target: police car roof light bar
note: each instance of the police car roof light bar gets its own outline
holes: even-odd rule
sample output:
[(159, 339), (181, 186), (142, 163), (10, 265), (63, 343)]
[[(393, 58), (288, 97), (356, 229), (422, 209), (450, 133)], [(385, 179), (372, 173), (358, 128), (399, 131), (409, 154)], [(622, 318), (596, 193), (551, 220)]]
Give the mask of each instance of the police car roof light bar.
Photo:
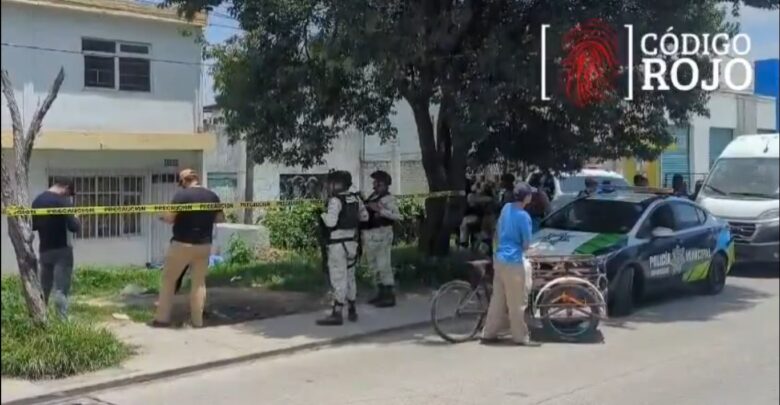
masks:
[(645, 194), (668, 195), (673, 195), (674, 191), (670, 188), (650, 187), (624, 186), (612, 186), (612, 188), (616, 190), (627, 191), (639, 194)]

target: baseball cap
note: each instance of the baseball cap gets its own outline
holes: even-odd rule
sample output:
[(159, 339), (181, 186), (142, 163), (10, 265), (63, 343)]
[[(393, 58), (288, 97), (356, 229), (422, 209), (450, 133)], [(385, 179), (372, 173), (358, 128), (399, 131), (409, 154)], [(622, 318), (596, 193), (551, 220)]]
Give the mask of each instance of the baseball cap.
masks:
[(524, 182), (522, 182), (515, 185), (514, 190), (515, 199), (518, 201), (522, 201), (524, 199), (529, 195), (533, 194), (537, 190)]

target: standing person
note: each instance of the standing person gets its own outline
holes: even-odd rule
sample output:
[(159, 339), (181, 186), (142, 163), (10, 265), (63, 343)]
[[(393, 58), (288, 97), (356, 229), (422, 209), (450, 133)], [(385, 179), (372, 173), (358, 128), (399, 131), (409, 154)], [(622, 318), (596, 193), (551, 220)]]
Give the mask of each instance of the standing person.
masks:
[(501, 183), (500, 197), (499, 201), (500, 201), (499, 213), (505, 204), (514, 200), (514, 184), (516, 180), (515, 176), (510, 173), (505, 173), (507, 174), (502, 175), (500, 183)]
[(525, 208), (531, 200), (533, 189), (525, 183), (519, 183), (515, 189), (515, 202), (506, 205), (502, 208), (497, 229), (498, 241), (494, 261), (494, 270), (493, 291), (482, 335), (483, 343), (495, 342), (498, 338), (498, 334), (509, 324), (513, 341), (521, 345), (530, 345), (531, 341), (524, 316), (528, 298), (524, 261), (524, 253), (528, 248), (531, 236), (531, 219)]
[[(214, 224), (218, 222), (224, 222), (224, 214), (221, 209), (212, 211), (170, 212), (161, 215), (160, 220), (173, 225), (173, 236), (166, 255), (161, 282), (157, 311), (152, 326), (157, 327), (169, 327), (174, 294), (177, 281), (187, 267), (190, 272), (191, 289), (190, 294), (190, 314), (192, 327), (203, 327), (203, 313), (206, 296), (205, 280), (209, 262)], [(179, 174), (179, 185), (181, 189), (177, 191), (172, 200), (173, 204), (219, 203), (220, 199), (215, 193), (200, 185), (198, 173), (191, 169), (184, 169)]]
[(532, 220), (532, 231), (535, 232), (539, 229), (540, 223), (542, 219), (549, 215), (552, 209), (550, 200), (545, 192), (540, 189), (532, 188), (532, 195), (530, 203), (526, 208), (526, 210), (529, 214)]
[[(71, 235), (80, 232), (80, 223), (74, 215), (33, 215), (32, 224), (33, 231), (37, 231), (39, 236), (39, 254), (40, 258), (39, 273), (44, 296), (44, 300), (47, 304), (52, 291), (55, 305), (58, 314), (62, 319), (67, 319), (68, 307), (68, 299), (72, 278), (74, 260)], [(32, 203), (31, 208), (64, 208), (73, 206), (72, 198), (76, 195), (72, 180), (64, 178), (55, 178), (51, 187), (36, 197)]]
[(337, 326), (343, 324), (343, 308), (346, 302), (348, 306), (348, 319), (353, 322), (357, 321), (358, 316), (356, 310), (355, 301), (357, 294), (355, 271), (358, 259), (359, 224), (369, 220), (369, 215), (362, 201), (357, 194), (348, 192), (352, 184), (350, 173), (345, 171), (335, 171), (330, 173), (328, 177), (329, 197), (326, 211), (321, 216), (322, 221), (329, 232), (326, 243), (328, 273), (332, 289), (333, 302), (331, 314), (315, 322), (319, 325), (326, 326)]
[(377, 171), (371, 174), (373, 181), (373, 192), (368, 198), (365, 203), (369, 216), (368, 222), (364, 225), (362, 235), (366, 255), (369, 267), (372, 272), (377, 283), (378, 294), (369, 303), (378, 307), (393, 307), (396, 303), (394, 291), (394, 277), (391, 262), (391, 254), (393, 238), (393, 225), (402, 218), (395, 197), (388, 191), (392, 181), (391, 175), (383, 171)]
[(637, 187), (648, 187), (648, 181), (646, 177), (642, 174), (640, 173), (635, 175), (634, 174), (633, 180), (634, 186)]
[(687, 191), (687, 186), (684, 180), (682, 175), (678, 173), (673, 175), (672, 182), (673, 195), (677, 197), (685, 198), (689, 198), (689, 195)]
[(584, 197), (588, 197), (597, 193), (598, 187), (598, 181), (593, 177), (587, 176), (584, 181), (585, 185), (585, 189), (579, 192), (578, 198)]

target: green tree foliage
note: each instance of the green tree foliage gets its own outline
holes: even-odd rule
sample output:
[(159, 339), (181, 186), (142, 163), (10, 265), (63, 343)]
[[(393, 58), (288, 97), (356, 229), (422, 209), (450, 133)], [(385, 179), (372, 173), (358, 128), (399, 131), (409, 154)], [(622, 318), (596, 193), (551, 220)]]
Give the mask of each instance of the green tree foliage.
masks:
[[(212, 50), (217, 62), (214, 72), (218, 104), (223, 108), (229, 132), (247, 139), (253, 159), (305, 166), (321, 163), (333, 140), (344, 130), (354, 129), (386, 139), (395, 134), (387, 118), (396, 102), (403, 99), (413, 110), (426, 177), (431, 190), (463, 190), (468, 154), (473, 154), (482, 162), (501, 156), (556, 170), (574, 170), (588, 159), (610, 159), (628, 156), (654, 158), (671, 141), (668, 118), (682, 124), (696, 114), (707, 115), (707, 94), (702, 91), (635, 91), (634, 102), (622, 102), (622, 91), (611, 91), (601, 103), (580, 108), (567, 101), (561, 86), (563, 47), (564, 34), (586, 20), (597, 18), (616, 28), (634, 24), (634, 52), (640, 53), (639, 39), (646, 32), (664, 33), (667, 28), (697, 34), (736, 30), (724, 20), (729, 8), (713, 0), (231, 0), (228, 10), (247, 32)], [(464, 202), (440, 199), (426, 202), (427, 229), (432, 230), (426, 250), (445, 253), (450, 229), (458, 224)], [(540, 100), (541, 24), (549, 24), (547, 72), (552, 101)], [(169, 0), (164, 4), (177, 6), (182, 13), (189, 14), (220, 5), (222, 0)], [(752, 0), (746, 4), (777, 9), (778, 0)], [(707, 57), (700, 57), (700, 67), (705, 79), (711, 75)], [(626, 70), (618, 71), (616, 90), (625, 88)], [(735, 0), (730, 11), (737, 13), (739, 2)], [(640, 82), (639, 69), (635, 69), (635, 83)]]

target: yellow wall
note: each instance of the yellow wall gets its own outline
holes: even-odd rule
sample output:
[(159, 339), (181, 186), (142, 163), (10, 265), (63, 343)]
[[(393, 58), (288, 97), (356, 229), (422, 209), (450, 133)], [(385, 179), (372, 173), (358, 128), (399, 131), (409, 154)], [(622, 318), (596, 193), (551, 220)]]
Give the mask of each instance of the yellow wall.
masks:
[[(204, 150), (212, 150), (216, 144), (216, 138), (214, 134), (208, 133), (160, 134), (116, 133), (96, 133), (80, 132), (44, 131), (36, 139), (34, 149), (61, 150)], [(2, 148), (11, 148), (13, 144), (13, 137), (10, 130), (3, 130), (2, 135)]]
[(648, 178), (649, 186), (652, 187), (662, 187), (661, 183), (660, 166), (658, 161), (638, 161), (633, 158), (625, 159), (623, 163), (623, 176), (631, 183), (635, 174), (640, 173), (644, 174)]

